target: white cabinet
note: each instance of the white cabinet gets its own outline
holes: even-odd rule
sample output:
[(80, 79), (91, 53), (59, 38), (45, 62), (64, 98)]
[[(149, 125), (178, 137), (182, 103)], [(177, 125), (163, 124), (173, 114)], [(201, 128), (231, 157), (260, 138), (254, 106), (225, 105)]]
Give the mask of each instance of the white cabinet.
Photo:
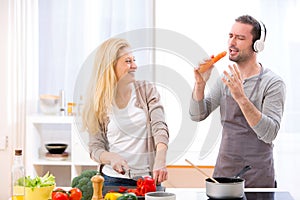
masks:
[[(83, 170), (90, 169), (97, 169), (97, 163), (90, 159), (87, 149), (82, 141), (75, 123), (75, 118), (71, 116), (37, 115), (28, 116), (27, 118), (25, 154), (26, 168), (26, 175), (30, 175), (32, 177), (45, 175), (44, 174), (48, 171), (56, 177), (56, 186), (70, 186), (72, 179), (80, 174)], [(68, 144), (66, 151), (68, 153), (68, 157), (63, 159), (59, 158), (50, 158), (46, 156), (47, 151), (45, 147), (45, 143), (64, 143)]]

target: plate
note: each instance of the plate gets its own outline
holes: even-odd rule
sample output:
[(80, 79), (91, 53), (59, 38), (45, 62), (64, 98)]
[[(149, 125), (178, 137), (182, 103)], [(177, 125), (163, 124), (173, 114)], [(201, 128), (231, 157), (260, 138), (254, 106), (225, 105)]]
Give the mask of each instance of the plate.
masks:
[(58, 161), (62, 161), (67, 159), (69, 155), (67, 152), (65, 152), (61, 154), (55, 154), (47, 153), (46, 152), (45, 157), (47, 160)]

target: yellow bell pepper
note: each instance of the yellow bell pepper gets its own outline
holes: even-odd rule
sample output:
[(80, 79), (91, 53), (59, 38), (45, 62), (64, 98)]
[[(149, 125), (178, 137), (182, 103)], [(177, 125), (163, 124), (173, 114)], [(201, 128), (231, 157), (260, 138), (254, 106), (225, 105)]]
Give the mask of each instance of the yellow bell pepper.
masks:
[(110, 192), (106, 193), (106, 194), (104, 198), (104, 200), (117, 200), (117, 198), (123, 195), (123, 194), (116, 192)]

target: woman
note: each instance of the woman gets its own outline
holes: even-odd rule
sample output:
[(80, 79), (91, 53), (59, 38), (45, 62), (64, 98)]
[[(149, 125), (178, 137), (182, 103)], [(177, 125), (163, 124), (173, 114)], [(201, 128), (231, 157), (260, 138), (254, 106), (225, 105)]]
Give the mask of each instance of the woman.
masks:
[(89, 148), (91, 158), (102, 165), (104, 165), (102, 171), (105, 179), (104, 186), (136, 186), (136, 181), (131, 178), (141, 176), (151, 176), (157, 183), (161, 183), (167, 179), (166, 158), (167, 148), (169, 137), (167, 124), (165, 123), (163, 107), (160, 102), (160, 96), (154, 85), (145, 81), (135, 81), (135, 72), (137, 68), (134, 57), (130, 51), (130, 45), (125, 39), (113, 38), (104, 42), (99, 48), (96, 54), (92, 77), (88, 91), (88, 100), (85, 105), (83, 111), (83, 124), (89, 133), (90, 137)]

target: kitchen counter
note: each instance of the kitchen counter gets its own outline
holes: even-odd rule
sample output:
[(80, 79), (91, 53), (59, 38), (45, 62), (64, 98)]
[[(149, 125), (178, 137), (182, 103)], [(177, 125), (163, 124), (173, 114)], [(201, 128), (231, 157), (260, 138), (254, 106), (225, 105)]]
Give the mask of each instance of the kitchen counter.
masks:
[[(295, 200), (290, 194), (288, 191), (279, 189), (277, 188), (245, 188), (244, 190), (245, 194), (244, 198), (238, 200)], [(206, 192), (205, 188), (166, 188), (165, 191), (168, 192), (175, 193), (176, 195), (176, 200), (212, 200), (206, 196)], [(70, 187), (60, 187), (66, 190), (70, 190)]]
[[(279, 188), (246, 188), (244, 189), (245, 195), (243, 198), (238, 200), (295, 200), (290, 194), (288, 191), (277, 189)], [(175, 193), (176, 195), (176, 200), (213, 200), (206, 196), (206, 193), (205, 188), (166, 188), (165, 190), (166, 192)], [(59, 187), (66, 190), (67, 191), (71, 188), (69, 187)]]
[[(245, 188), (245, 195), (243, 199), (244, 200), (294, 200), (294, 199), (290, 194), (289, 192), (280, 190), (281, 189), (273, 188)], [(205, 192), (205, 188), (168, 188), (167, 187), (166, 192), (176, 193), (176, 199), (179, 200), (183, 200), (187, 199), (192, 200), (208, 200), (210, 199), (207, 197)]]

